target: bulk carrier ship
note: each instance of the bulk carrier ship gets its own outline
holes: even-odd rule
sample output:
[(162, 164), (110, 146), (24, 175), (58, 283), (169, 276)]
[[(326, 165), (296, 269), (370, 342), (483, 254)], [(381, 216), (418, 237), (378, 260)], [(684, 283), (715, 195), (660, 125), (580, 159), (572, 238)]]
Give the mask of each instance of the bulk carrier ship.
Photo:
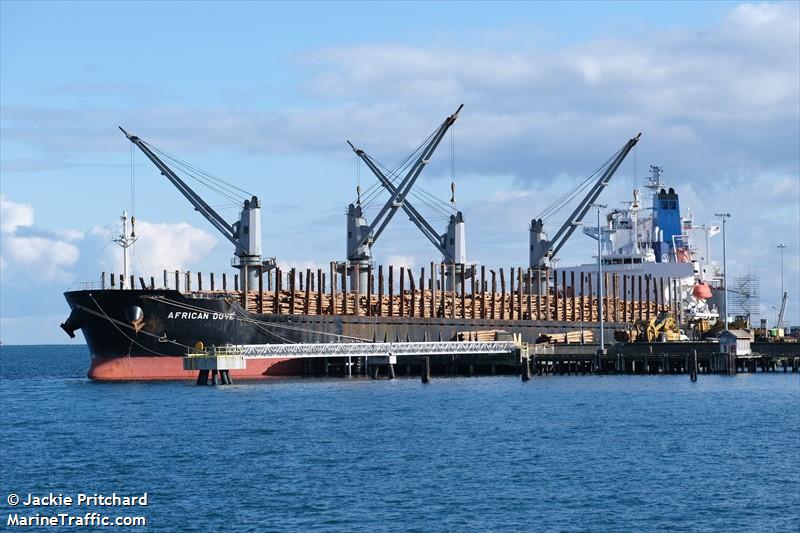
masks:
[[(202, 172), (120, 128), (127, 138), (234, 247), (233, 278), (164, 270), (162, 280), (135, 278), (127, 272), (127, 249), (135, 240), (135, 220), (123, 214), (123, 230), (116, 242), (123, 247), (123, 274), (102, 275), (102, 283), (64, 293), (72, 313), (61, 326), (71, 337), (80, 329), (92, 354), (88, 377), (98, 380), (194, 379), (196, 373), (182, 369), (182, 358), (194, 347), (255, 346), (278, 343), (316, 343), (474, 339), (487, 332), (502, 331), (519, 334), (524, 341), (533, 342), (542, 334), (578, 330), (586, 343), (598, 326), (598, 287), (605, 286), (603, 316), (608, 329), (624, 327), (632, 321), (666, 312), (677, 313), (682, 290), (673, 277), (645, 275), (639, 279), (638, 292), (622, 291), (615, 274), (573, 273), (569, 278), (541, 260), (552, 260), (594, 203), (639, 138), (639, 134), (625, 143), (591, 178), (590, 187), (555, 238), (549, 241), (531, 227), (531, 262), (525, 267), (491, 269), (467, 262), (464, 214), (453, 211), (442, 234), (413, 206), (413, 186), (461, 110), (460, 106), (401, 164), (390, 171), (362, 150), (350, 145), (356, 155), (377, 176), (377, 187), (390, 196), (371, 222), (367, 222), (361, 192), (347, 210), (347, 260), (331, 263), (327, 269), (281, 270), (274, 259), (261, 257), (261, 203), (255, 195), (243, 200), (238, 220), (231, 225), (179, 176), (180, 169), (192, 175)], [(372, 248), (392, 218), (402, 210), (443, 257), (418, 270), (373, 264)], [(243, 370), (231, 370), (232, 377), (247, 378), (302, 374), (303, 361), (289, 357), (282, 359), (255, 359)]]

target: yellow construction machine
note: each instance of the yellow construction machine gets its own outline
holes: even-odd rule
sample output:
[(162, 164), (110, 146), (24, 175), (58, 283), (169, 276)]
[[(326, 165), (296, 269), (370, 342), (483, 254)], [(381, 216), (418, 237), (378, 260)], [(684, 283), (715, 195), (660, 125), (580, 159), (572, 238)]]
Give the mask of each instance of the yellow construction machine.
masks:
[(666, 312), (663, 312), (658, 315), (648, 320), (639, 320), (634, 323), (630, 336), (631, 339), (637, 342), (668, 342), (684, 340), (684, 337), (679, 329), (673, 316)]

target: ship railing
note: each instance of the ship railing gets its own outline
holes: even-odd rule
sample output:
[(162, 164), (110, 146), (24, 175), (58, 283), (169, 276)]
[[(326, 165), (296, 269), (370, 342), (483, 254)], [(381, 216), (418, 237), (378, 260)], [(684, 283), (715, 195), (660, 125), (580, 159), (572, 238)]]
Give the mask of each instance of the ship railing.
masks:
[(234, 345), (225, 345), (223, 346), (213, 346), (205, 348), (193, 348), (187, 351), (187, 357), (235, 357), (244, 355), (244, 350), (242, 346)]
[(248, 359), (271, 358), (282, 358), (348, 357), (355, 356), (365, 357), (388, 356), (422, 356), (484, 354), (511, 354), (524, 346), (520, 339), (515, 335), (512, 339), (499, 341), (433, 341), (411, 342), (374, 342), (352, 343), (289, 343), (214, 346), (202, 349), (192, 349), (187, 352), (188, 358), (241, 358)]
[(90, 282), (79, 282), (77, 285), (79, 290), (83, 291), (88, 290), (102, 290), (106, 288), (105, 284), (100, 282)]
[(370, 356), (424, 356), (470, 354), (511, 354), (520, 345), (512, 339), (507, 341), (443, 341), (397, 342), (329, 343), (317, 343), (244, 345), (241, 352), (245, 359), (270, 358), (296, 358)]

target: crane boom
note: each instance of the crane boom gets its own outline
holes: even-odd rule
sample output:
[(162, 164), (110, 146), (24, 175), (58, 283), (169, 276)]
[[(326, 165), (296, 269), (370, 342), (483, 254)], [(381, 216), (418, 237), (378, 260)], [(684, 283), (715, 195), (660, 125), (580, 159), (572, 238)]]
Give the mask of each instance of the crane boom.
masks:
[(227, 239), (234, 244), (237, 250), (246, 254), (250, 253), (238, 239), (237, 231), (190, 187), (163, 161), (155, 154), (143, 140), (136, 136), (130, 134), (120, 126), (119, 128), (125, 135), (130, 142), (137, 146), (160, 171), (183, 195), (194, 207), (201, 214)]
[(547, 240), (543, 232), (543, 220), (534, 220), (531, 229), (531, 267), (540, 268), (546, 265), (545, 261), (553, 258), (557, 254), (577, 228), (592, 205), (607, 186), (611, 179), (630, 151), (637, 143), (642, 134), (638, 133), (635, 137), (631, 138), (617, 153), (583, 199), (573, 211), (551, 240)]
[[(440, 252), (447, 258), (447, 262), (453, 261), (449, 253), (441, 242), (442, 238), (431, 225), (407, 199), (402, 204), (403, 210), (408, 214), (410, 219), (420, 230), (423, 234), (436, 248)], [(371, 157), (362, 150), (357, 148), (348, 140), (347, 142), (359, 158), (364, 161), (368, 168), (373, 172), (383, 186), (391, 194), (397, 193), (397, 188), (387, 176), (380, 170)]]
[(360, 245), (364, 245), (371, 241), (376, 241), (393, 217), (399, 207), (404, 205), (405, 198), (446, 133), (455, 121), (463, 105), (462, 103), (453, 114), (446, 118), (433, 135), (419, 156), (406, 175), (397, 187), (369, 227), (369, 231), (361, 238)]

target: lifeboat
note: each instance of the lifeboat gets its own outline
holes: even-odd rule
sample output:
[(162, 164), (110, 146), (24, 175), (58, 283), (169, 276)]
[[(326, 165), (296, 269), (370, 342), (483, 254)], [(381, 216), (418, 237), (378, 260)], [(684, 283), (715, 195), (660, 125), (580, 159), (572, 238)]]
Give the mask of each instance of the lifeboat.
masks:
[(699, 299), (708, 299), (712, 297), (712, 292), (710, 287), (706, 284), (702, 283), (699, 283), (693, 286), (692, 294)]

